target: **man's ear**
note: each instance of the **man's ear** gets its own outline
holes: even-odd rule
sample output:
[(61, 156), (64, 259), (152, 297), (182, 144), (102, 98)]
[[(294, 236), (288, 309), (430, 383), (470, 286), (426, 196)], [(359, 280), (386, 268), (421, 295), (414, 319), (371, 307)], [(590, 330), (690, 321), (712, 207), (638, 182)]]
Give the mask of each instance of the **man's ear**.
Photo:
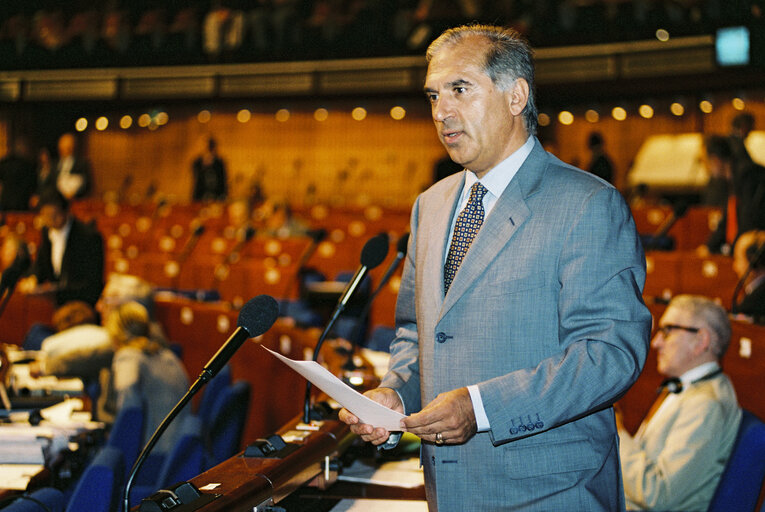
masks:
[(523, 78), (517, 78), (512, 87), (508, 92), (509, 107), (512, 114), (516, 116), (520, 116), (527, 104), (530, 91), (528, 82)]
[(697, 342), (693, 350), (695, 356), (701, 355), (703, 353), (708, 350), (711, 350), (711, 334), (707, 328), (703, 328), (699, 330), (697, 338)]

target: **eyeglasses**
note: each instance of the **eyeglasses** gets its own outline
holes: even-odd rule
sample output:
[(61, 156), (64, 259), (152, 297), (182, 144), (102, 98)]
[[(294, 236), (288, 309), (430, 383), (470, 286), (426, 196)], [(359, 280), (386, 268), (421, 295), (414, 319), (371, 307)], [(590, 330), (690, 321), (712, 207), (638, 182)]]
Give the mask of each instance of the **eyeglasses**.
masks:
[(662, 334), (662, 336), (666, 338), (673, 330), (682, 330), (693, 333), (696, 333), (701, 329), (693, 327), (671, 324), (667, 324), (658, 328), (657, 332)]

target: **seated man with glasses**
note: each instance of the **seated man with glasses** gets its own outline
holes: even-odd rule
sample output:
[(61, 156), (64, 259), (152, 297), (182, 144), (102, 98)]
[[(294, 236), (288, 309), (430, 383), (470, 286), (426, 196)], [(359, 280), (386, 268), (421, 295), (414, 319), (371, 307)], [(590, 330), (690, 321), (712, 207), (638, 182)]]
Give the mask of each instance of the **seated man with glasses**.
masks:
[(656, 401), (641, 424), (634, 437), (625, 430), (618, 419), (621, 464), (628, 510), (661, 510), (706, 511), (734, 444), (742, 414), (731, 382), (719, 364), (730, 342), (731, 328), (724, 308), (703, 296), (681, 295), (673, 298), (660, 321), (651, 345), (657, 352), (658, 371), (667, 378)]

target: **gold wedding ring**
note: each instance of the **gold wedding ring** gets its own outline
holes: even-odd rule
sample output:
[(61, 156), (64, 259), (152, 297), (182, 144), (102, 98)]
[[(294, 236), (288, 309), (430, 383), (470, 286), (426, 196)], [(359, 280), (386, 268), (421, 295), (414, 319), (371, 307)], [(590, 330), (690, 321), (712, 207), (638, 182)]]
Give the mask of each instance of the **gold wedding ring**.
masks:
[(440, 446), (444, 444), (444, 440), (441, 432), (437, 432), (435, 438), (435, 444), (439, 446)]

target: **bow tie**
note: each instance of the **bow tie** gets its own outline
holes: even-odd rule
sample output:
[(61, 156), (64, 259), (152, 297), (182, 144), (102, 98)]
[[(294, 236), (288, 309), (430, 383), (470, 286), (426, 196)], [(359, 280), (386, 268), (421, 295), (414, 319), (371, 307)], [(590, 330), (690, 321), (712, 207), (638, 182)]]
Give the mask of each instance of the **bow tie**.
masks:
[(660, 391), (665, 388), (670, 393), (680, 393), (683, 389), (683, 385), (681, 380), (676, 377), (672, 378), (668, 378), (663, 381), (662, 382), (659, 388), (659, 392)]

